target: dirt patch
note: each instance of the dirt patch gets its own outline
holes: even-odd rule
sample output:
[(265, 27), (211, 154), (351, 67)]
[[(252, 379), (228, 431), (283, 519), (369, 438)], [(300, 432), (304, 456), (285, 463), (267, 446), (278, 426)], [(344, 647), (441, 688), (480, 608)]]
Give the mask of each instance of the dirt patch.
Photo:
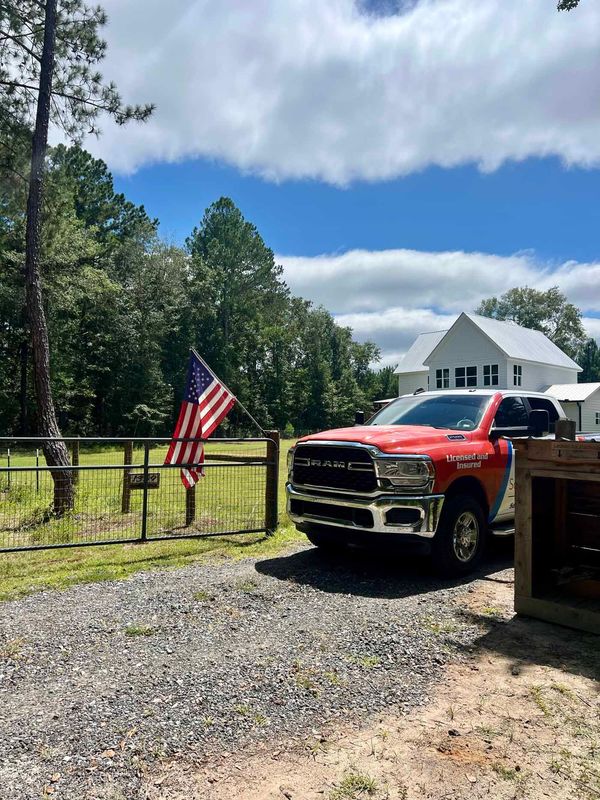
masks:
[(479, 581), (465, 594), (458, 597), (459, 619), (481, 627), (478, 653), (462, 662), (449, 666), (427, 705), (402, 716), (379, 715), (358, 726), (337, 726), (321, 730), (314, 729), (309, 737), (266, 744), (257, 749), (228, 753), (194, 764), (176, 758), (145, 775), (144, 796), (151, 800), (229, 800), (235, 796), (249, 800), (336, 800), (363, 798), (398, 800), (485, 798), (536, 800), (540, 798), (590, 800), (600, 798), (600, 699), (597, 680), (600, 668), (600, 638), (513, 616), (511, 580), (494, 578)]

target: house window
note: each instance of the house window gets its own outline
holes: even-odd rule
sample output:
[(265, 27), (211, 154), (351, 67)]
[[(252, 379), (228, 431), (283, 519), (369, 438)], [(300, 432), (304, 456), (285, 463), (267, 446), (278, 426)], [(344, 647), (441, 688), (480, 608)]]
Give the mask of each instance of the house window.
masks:
[(515, 364), (513, 367), (513, 382), (514, 386), (522, 386), (522, 366)]
[(448, 367), (443, 369), (436, 369), (436, 388), (438, 389), (449, 388), (450, 384), (449, 371)]
[(470, 366), (468, 367), (459, 367), (455, 368), (455, 384), (456, 388), (469, 387), (477, 387), (477, 366)]
[(595, 412), (595, 419), (596, 425), (600, 425), (600, 412)]
[(498, 386), (499, 382), (499, 368), (497, 364), (491, 365), (484, 365), (483, 370), (483, 378), (484, 386)]

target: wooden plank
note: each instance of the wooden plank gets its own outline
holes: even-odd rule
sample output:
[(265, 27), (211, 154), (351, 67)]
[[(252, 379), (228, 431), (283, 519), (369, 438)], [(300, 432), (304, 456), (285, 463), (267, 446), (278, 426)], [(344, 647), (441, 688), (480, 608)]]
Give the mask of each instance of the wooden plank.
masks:
[(517, 459), (516, 466), (515, 505), (515, 595), (530, 596), (532, 592), (532, 489), (531, 474), (520, 467)]
[(594, 472), (588, 471), (588, 467), (582, 466), (581, 470), (572, 469), (566, 465), (561, 468), (550, 465), (542, 467), (539, 462), (524, 462), (523, 467), (529, 471), (532, 476), (537, 477), (545, 477), (569, 480), (581, 480), (584, 475), (586, 481), (596, 482), (600, 481), (600, 470), (597, 474)]
[(548, 622), (600, 635), (600, 614), (588, 608), (575, 607), (565, 602), (555, 602), (544, 599), (534, 598), (527, 596), (515, 595), (515, 610), (520, 614), (533, 617)]
[(541, 461), (554, 463), (558, 465), (565, 462), (587, 463), (600, 469), (600, 443), (594, 442), (577, 442), (534, 439), (522, 439), (513, 442), (517, 454), (517, 458), (523, 461)]
[(186, 488), (185, 495), (185, 524), (187, 528), (195, 521), (196, 515), (196, 484), (189, 488)]

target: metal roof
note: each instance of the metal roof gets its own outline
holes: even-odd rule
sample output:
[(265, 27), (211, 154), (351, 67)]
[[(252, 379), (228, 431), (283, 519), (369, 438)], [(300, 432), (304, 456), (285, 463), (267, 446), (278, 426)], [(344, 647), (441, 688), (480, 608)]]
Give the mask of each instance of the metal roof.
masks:
[(422, 363), (439, 343), (447, 332), (446, 330), (438, 331), (428, 332), (420, 334), (404, 356), (395, 370), (395, 374), (400, 374), (424, 371), (426, 372), (429, 368)]
[(522, 327), (511, 321), (502, 321), (470, 313), (463, 314), (485, 334), (504, 352), (506, 356), (517, 360), (533, 362), (554, 366), (564, 367), (581, 371), (580, 367), (544, 334), (540, 331)]
[(538, 397), (542, 398), (549, 394), (549, 390), (543, 392), (524, 390), (523, 388), (515, 389), (487, 388), (482, 389), (472, 388), (462, 388), (458, 389), (429, 390), (421, 392), (401, 395), (401, 397), (443, 396), (448, 395), (452, 396), (465, 395), (492, 396), (500, 393), (503, 397), (511, 396), (528, 397)]
[(549, 387), (545, 393), (552, 396), (560, 401), (569, 402), (582, 402), (586, 400), (593, 394), (600, 389), (600, 382), (594, 383), (584, 383), (562, 384), (556, 384)]

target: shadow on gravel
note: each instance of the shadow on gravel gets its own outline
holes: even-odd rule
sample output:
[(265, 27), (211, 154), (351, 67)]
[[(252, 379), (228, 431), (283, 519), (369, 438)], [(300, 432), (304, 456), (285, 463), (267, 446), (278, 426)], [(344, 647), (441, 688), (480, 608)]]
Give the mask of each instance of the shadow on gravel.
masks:
[(256, 568), (257, 572), (285, 581), (308, 585), (325, 592), (391, 599), (423, 594), (469, 583), (476, 579), (502, 580), (496, 573), (512, 566), (513, 556), (512, 541), (498, 540), (491, 543), (486, 560), (480, 569), (468, 577), (451, 580), (444, 580), (432, 575), (427, 559), (388, 551), (384, 552), (354, 549), (342, 550), (333, 556), (313, 547), (288, 555), (257, 561)]

